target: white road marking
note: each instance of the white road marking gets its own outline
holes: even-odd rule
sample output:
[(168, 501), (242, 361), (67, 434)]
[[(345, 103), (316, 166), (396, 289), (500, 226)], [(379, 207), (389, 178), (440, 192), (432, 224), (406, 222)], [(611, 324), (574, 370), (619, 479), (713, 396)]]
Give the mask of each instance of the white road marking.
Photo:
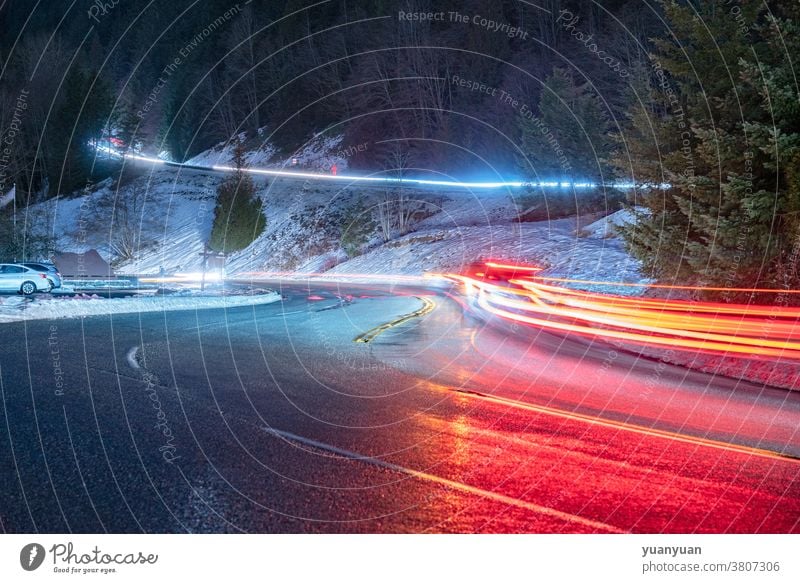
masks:
[(369, 464), (413, 477), (418, 479), (443, 485), (449, 488), (519, 508), (567, 521), (580, 524), (600, 531), (615, 533), (625, 533), (626, 531), (605, 523), (514, 498), (427, 473), (400, 466), (380, 459), (364, 455), (287, 432), (271, 428), (265, 428), (266, 432), (285, 439), (297, 442), (341, 456), (351, 460), (364, 462)]
[(136, 359), (136, 356), (140, 346), (135, 346), (130, 349), (126, 356), (128, 364), (134, 369), (138, 370), (141, 368)]

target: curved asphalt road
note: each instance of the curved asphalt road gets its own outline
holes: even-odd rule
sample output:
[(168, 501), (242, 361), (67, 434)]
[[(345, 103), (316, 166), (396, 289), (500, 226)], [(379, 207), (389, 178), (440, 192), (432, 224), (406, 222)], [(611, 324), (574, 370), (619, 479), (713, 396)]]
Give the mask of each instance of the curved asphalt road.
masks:
[[(447, 291), (371, 285), (270, 282), (285, 295), (280, 303), (235, 309), (122, 315), (2, 325), (0, 340), (0, 527), (4, 532), (792, 532), (800, 531), (800, 461), (800, 394), (757, 387), (636, 358), (605, 345), (484, 322), (467, 314)], [(420, 308), (423, 294), (437, 303), (432, 313), (389, 329), (368, 344), (352, 342), (358, 334)]]

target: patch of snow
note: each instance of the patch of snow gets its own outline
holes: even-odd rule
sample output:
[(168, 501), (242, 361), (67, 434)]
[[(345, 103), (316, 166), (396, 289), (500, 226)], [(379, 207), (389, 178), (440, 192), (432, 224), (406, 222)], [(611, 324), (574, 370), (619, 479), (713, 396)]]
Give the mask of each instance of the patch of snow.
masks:
[(503, 192), (496, 193), (476, 192), (450, 192), (444, 191), (436, 194), (435, 198), (430, 202), (438, 212), (420, 222), (418, 226), (422, 229), (429, 227), (450, 228), (499, 224), (507, 224), (510, 229), (510, 224), (518, 214), (511, 195)]
[[(634, 224), (636, 219), (633, 213), (628, 209), (622, 209), (606, 216), (582, 228), (580, 232), (581, 236), (588, 238), (600, 239), (613, 238), (618, 237), (618, 228), (628, 225)], [(640, 211), (645, 209), (636, 209)]]
[[(249, 151), (245, 154), (245, 160), (248, 167), (290, 169), (295, 166), (292, 161), (297, 161), (297, 169), (305, 171), (321, 171), (328, 172), (334, 163), (340, 171), (348, 167), (346, 152), (339, 148), (345, 136), (340, 134), (333, 136), (318, 135), (311, 139), (297, 151), (284, 158), (277, 157), (277, 149), (267, 141), (263, 141), (257, 149)], [(210, 167), (217, 165), (230, 165), (233, 160), (234, 143), (227, 141), (218, 144), (186, 161), (189, 165)], [(259, 130), (259, 135), (264, 134)]]
[(255, 295), (197, 295), (129, 297), (124, 298), (106, 299), (93, 295), (66, 298), (48, 297), (44, 299), (8, 296), (0, 296), (0, 323), (41, 319), (52, 319), (115, 314), (186, 310), (196, 310), (214, 308), (228, 308), (266, 304), (280, 301), (281, 296), (274, 292)]
[(281, 167), (286, 168), (291, 168), (293, 159), (297, 159), (297, 166), (306, 171), (310, 170), (328, 172), (335, 163), (339, 171), (348, 168), (347, 157), (338, 149), (344, 138), (344, 134), (334, 136), (316, 136), (308, 142), (298, 151), (282, 162)]
[(184, 164), (191, 165), (209, 167), (216, 165), (227, 165), (233, 160), (233, 143), (229, 142), (221, 142), (215, 146), (187, 160)]

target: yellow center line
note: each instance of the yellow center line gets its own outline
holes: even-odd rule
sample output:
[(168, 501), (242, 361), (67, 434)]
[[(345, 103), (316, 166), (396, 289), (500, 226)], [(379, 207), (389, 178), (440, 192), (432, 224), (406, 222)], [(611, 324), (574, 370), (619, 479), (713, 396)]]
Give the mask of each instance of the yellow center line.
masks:
[(426, 297), (413, 296), (417, 299), (423, 302), (423, 307), (411, 313), (402, 316), (389, 322), (376, 327), (355, 337), (353, 341), (359, 343), (367, 343), (371, 341), (380, 334), (391, 328), (404, 323), (414, 318), (423, 317), (435, 309), (436, 303)]

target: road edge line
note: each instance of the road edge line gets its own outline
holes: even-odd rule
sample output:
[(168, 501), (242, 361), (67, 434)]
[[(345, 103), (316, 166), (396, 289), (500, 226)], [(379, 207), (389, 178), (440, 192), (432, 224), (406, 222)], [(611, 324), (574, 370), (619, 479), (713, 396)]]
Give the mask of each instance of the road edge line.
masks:
[(537, 513), (586, 526), (606, 532), (621, 534), (630, 532), (609, 524), (522, 500), (424, 472), (391, 463), (378, 458), (367, 456), (285, 431), (266, 427), (264, 431), (278, 437), (332, 453), (353, 461), (360, 461), (421, 480), (436, 483), (452, 489)]

